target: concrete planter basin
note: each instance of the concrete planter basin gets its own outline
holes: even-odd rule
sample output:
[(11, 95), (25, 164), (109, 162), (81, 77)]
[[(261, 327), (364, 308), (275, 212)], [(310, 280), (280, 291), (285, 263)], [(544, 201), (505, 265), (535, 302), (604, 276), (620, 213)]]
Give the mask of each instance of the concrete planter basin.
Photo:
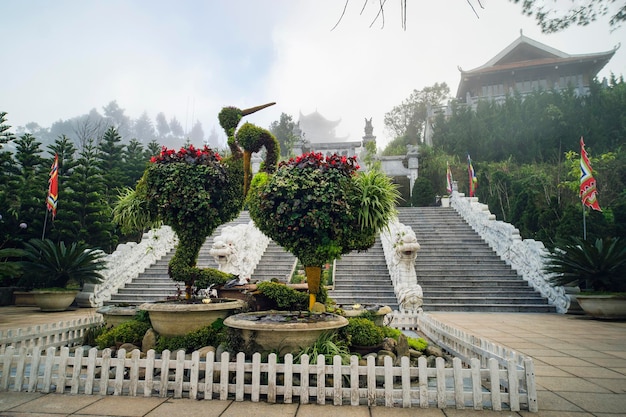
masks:
[(241, 308), (246, 304), (242, 300), (218, 298), (213, 298), (209, 304), (200, 303), (190, 303), (179, 301), (170, 301), (150, 303), (145, 303), (139, 306), (139, 310), (144, 310), (149, 312), (149, 316), (154, 330), (161, 335), (166, 337), (177, 336), (181, 336), (210, 325), (219, 318), (224, 318), (231, 314), (236, 310)]
[(349, 321), (344, 317), (330, 313), (324, 313), (318, 314), (306, 312), (284, 311), (263, 311), (261, 312), (242, 313), (227, 317), (223, 324), (231, 328), (239, 329), (246, 344), (254, 343), (262, 351), (271, 351), (278, 352), (282, 355), (300, 350), (305, 347), (312, 346), (323, 332), (336, 330), (347, 325)]
[(608, 319), (621, 320), (626, 319), (626, 295), (590, 295), (578, 294), (576, 297), (578, 302), (587, 315), (600, 319)]

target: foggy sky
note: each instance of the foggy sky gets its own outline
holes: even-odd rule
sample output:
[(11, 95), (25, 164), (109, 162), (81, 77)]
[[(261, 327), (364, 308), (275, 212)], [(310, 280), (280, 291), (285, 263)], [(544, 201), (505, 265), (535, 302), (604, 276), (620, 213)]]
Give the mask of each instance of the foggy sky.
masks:
[[(363, 1), (351, 0), (341, 23), (332, 32), (345, 4), (338, 0), (231, 0), (227, 1), (69, 0), (0, 0), (3, 63), (0, 67), (0, 111), (8, 111), (8, 124), (16, 127), (34, 121), (42, 126), (87, 113), (94, 107), (102, 114), (102, 107), (114, 99), (133, 120), (146, 111), (153, 120), (158, 112), (164, 112), (168, 120), (175, 116), (188, 130), (199, 119), (207, 136), (213, 127), (219, 128), (216, 115), (223, 106), (249, 107), (274, 100), (278, 104), (245, 119), (266, 128), (284, 112), (295, 117), (317, 110), (329, 119), (343, 119), (336, 134), (355, 140), (363, 136), (364, 118), (372, 118), (379, 149), (390, 140), (383, 128), (383, 115), (408, 97), (412, 91), (445, 81), (454, 96), (459, 82), (459, 67), (468, 70), (482, 65), (515, 40), (523, 29), (524, 35), (572, 55), (610, 50), (626, 37), (625, 27), (611, 32), (606, 19), (586, 27), (569, 29), (557, 34), (543, 35), (533, 19), (521, 15), (521, 6), (502, 0), (482, 0), (483, 10), (477, 6), (478, 19), (465, 0), (408, 2), (407, 31), (402, 30), (398, 0), (386, 2), (384, 29), (380, 19), (370, 28), (378, 2), (371, 2), (360, 16)], [(599, 76), (626, 74), (626, 51), (621, 47)]]

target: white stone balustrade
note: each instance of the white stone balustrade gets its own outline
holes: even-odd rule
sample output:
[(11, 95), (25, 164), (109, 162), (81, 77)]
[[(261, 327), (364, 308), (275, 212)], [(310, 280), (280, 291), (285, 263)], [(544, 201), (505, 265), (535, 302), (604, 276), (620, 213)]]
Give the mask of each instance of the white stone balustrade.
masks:
[(563, 287), (554, 287), (547, 281), (550, 275), (543, 271), (547, 251), (542, 242), (529, 239), (522, 239), (518, 230), (511, 224), (496, 220), (494, 215), (490, 213), (487, 205), (478, 202), (477, 197), (466, 197), (461, 193), (454, 191), (451, 197), (451, 205), (503, 260), (515, 270), (550, 302), (556, 308), (559, 313), (566, 313), (570, 304), (570, 300)]
[(421, 286), (418, 284), (415, 269), (415, 260), (420, 246), (412, 229), (394, 219), (388, 225), (388, 230), (382, 232), (380, 236), (387, 264), (401, 313), (418, 313), (422, 311), (423, 299), (423, 292)]
[(115, 251), (105, 258), (107, 268), (103, 271), (104, 281), (100, 284), (85, 284), (83, 290), (78, 294), (76, 301), (80, 307), (101, 307), (104, 301), (110, 300), (112, 294), (116, 293), (118, 289), (126, 284), (175, 247), (177, 240), (176, 235), (169, 226), (163, 226), (158, 229), (149, 231), (143, 235), (141, 242), (137, 243), (133, 242), (118, 245)]

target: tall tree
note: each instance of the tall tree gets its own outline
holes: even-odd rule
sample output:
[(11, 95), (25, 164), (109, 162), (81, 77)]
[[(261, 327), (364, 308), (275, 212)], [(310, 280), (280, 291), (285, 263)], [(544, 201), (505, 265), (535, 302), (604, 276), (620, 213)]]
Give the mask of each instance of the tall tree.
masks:
[(123, 155), (123, 180), (124, 178), (123, 186), (132, 187), (134, 188), (138, 180), (141, 178), (149, 160), (146, 156), (143, 145), (135, 139), (131, 139), (131, 140), (124, 150)]
[(92, 109), (89, 114), (77, 117), (72, 120), (73, 133), (77, 139), (77, 145), (80, 150), (91, 140), (97, 145), (109, 126), (109, 121), (99, 114), (96, 109)]
[(279, 143), (282, 157), (287, 157), (292, 153), (294, 144), (301, 138), (295, 132), (300, 132), (299, 127), (299, 123), (293, 121), (293, 117), (285, 113), (281, 113), (279, 120), (271, 123), (269, 129), (271, 133), (275, 136)]
[(421, 90), (414, 90), (408, 98), (401, 104), (395, 107), (389, 112), (385, 114), (384, 121), (385, 127), (396, 137), (404, 136), (409, 144), (417, 145), (421, 139), (424, 125), (427, 119), (429, 106), (435, 107), (443, 104), (449, 99), (450, 91), (446, 83), (436, 83), (430, 87), (426, 87)]
[(5, 122), (7, 121), (6, 118), (7, 113), (5, 112), (0, 112), (0, 150), (2, 147), (2, 145), (8, 143), (10, 140), (14, 139), (14, 135), (8, 130), (12, 127), (10, 125), (6, 125)]
[(112, 207), (116, 200), (118, 192), (125, 184), (124, 171), (124, 161), (123, 159), (125, 146), (122, 143), (121, 137), (115, 128), (111, 127), (105, 133), (102, 140), (98, 146), (97, 163), (104, 181), (103, 193), (103, 197), (109, 204)]
[(183, 128), (181, 124), (177, 119), (176, 117), (172, 117), (169, 124), (172, 135), (177, 139), (181, 139), (183, 138), (185, 133)]
[(130, 118), (124, 114), (125, 110), (119, 107), (119, 106), (116, 100), (110, 102), (110, 103), (103, 107), (104, 117), (109, 120), (109, 125), (115, 128), (119, 132), (122, 137), (130, 136), (131, 133), (132, 123)]
[(163, 112), (161, 112), (156, 115), (156, 128), (158, 135), (159, 138), (166, 138), (171, 132), (170, 126), (169, 125)]
[(188, 139), (192, 142), (190, 143), (200, 144), (204, 143), (204, 133), (201, 122), (200, 121), (196, 121), (189, 134), (189, 135)]
[(98, 165), (97, 151), (93, 140), (87, 140), (79, 154), (78, 162), (71, 176), (72, 198), (67, 200), (65, 212), (73, 214), (72, 218), (57, 226), (64, 228), (59, 232), (66, 236), (72, 236), (74, 241), (87, 243), (90, 247), (98, 247), (108, 252), (112, 251), (116, 243), (116, 238), (113, 233), (114, 226), (112, 222), (112, 212), (103, 197), (105, 186), (101, 171)]
[(20, 173), (15, 177), (11, 187), (15, 193), (14, 195), (17, 203), (17, 220), (22, 224), (27, 224), (27, 236), (30, 238), (40, 236), (42, 229), (45, 213), (45, 204), (47, 189), (47, 176), (43, 167), (44, 160), (41, 156), (41, 143), (37, 141), (35, 137), (30, 134), (25, 134), (15, 141), (16, 148), (15, 159)]
[(139, 118), (134, 121), (133, 128), (133, 136), (142, 143), (147, 143), (151, 140), (156, 136), (154, 127), (152, 122), (147, 113), (148, 112), (143, 112)]

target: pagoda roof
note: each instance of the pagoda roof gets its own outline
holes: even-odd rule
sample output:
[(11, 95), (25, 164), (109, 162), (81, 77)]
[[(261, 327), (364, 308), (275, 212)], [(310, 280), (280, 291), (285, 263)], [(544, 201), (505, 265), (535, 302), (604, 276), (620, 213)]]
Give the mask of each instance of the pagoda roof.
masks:
[(572, 64), (585, 64), (593, 65), (595, 72), (591, 75), (595, 76), (613, 56), (619, 47), (619, 44), (611, 50), (603, 52), (582, 54), (569, 54), (525, 36), (520, 32), (520, 36), (513, 42), (486, 63), (476, 68), (465, 71), (458, 67), (461, 74), (461, 80), (458, 91), (464, 90), (465, 81), (476, 76), (486, 75), (506, 71), (552, 66)]
[(337, 120), (328, 120), (316, 110), (314, 112), (304, 115), (300, 110), (299, 115), (299, 120), (302, 124), (302, 122), (318, 126), (323, 126), (327, 127), (331, 129), (339, 125), (341, 118)]

